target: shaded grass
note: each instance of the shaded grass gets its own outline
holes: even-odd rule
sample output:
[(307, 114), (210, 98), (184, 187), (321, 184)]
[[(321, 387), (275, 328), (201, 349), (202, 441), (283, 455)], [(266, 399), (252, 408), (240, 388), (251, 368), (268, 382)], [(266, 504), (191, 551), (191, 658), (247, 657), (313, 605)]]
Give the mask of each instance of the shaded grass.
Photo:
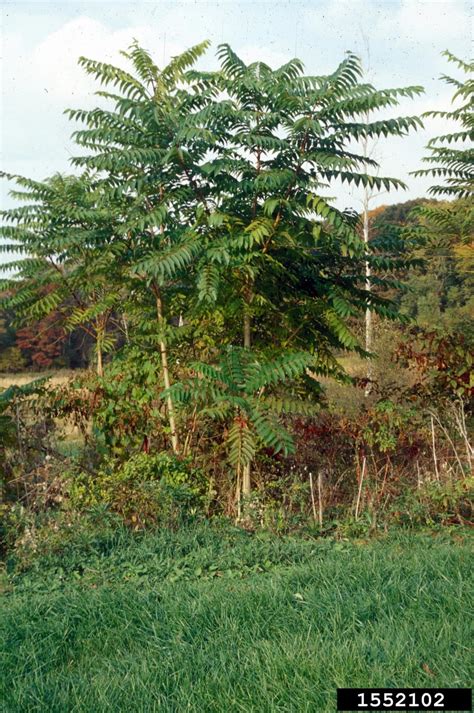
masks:
[[(24, 711), (138, 711), (334, 711), (336, 686), (468, 686), (472, 677), (469, 652), (470, 550), (468, 537), (454, 541), (450, 536), (396, 535), (380, 541), (351, 543), (253, 536), (237, 530), (196, 527), (175, 534), (164, 532), (135, 539), (123, 535), (121, 540), (98, 541), (42, 560), (36, 569), (12, 577), (12, 590), (3, 598), (1, 632), (4, 644), (3, 691), (0, 697), (9, 713)], [(95, 562), (92, 576), (85, 564)]]

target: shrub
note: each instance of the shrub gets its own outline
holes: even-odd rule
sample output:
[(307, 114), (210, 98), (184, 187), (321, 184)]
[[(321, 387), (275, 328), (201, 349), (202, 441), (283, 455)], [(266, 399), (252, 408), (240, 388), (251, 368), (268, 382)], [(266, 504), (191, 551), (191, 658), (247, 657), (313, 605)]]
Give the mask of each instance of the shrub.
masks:
[(426, 526), (464, 524), (471, 524), (473, 516), (474, 477), (445, 482), (430, 481), (425, 483), (417, 490), (406, 491), (394, 504), (392, 510), (392, 516), (397, 524), (412, 526)]
[(27, 365), (27, 362), (20, 349), (16, 346), (10, 346), (0, 350), (0, 372), (13, 373), (21, 372), (25, 370)]
[(37, 558), (60, 555), (69, 548), (76, 549), (80, 548), (87, 549), (93, 547), (98, 541), (119, 535), (122, 528), (120, 518), (103, 507), (91, 507), (85, 512), (70, 510), (49, 510), (36, 513), (17, 502), (6, 511), (2, 523), (2, 534), (4, 542), (7, 568), (22, 571), (41, 561)]
[(206, 491), (206, 482), (201, 472), (193, 468), (185, 461), (164, 453), (153, 455), (139, 453), (123, 463), (112, 460), (108, 462), (93, 476), (84, 474), (72, 480), (69, 487), (70, 507), (81, 509), (93, 506), (104, 505), (122, 518), (125, 524), (138, 528), (153, 525), (174, 526), (188, 516), (198, 512), (203, 505)]

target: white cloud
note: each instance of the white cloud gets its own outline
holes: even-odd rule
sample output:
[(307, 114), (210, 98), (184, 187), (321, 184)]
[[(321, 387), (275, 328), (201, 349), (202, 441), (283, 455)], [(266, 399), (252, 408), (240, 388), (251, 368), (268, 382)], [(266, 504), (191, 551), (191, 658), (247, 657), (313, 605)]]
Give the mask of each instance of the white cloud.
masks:
[[(2, 100), (3, 127), (2, 136), (5, 169), (41, 178), (57, 170), (67, 170), (67, 157), (77, 152), (69, 136), (75, 127), (62, 113), (65, 107), (89, 107), (101, 101), (93, 94), (99, 85), (76, 64), (80, 55), (127, 67), (126, 60), (119, 54), (136, 38), (160, 64), (186, 48), (208, 37), (214, 43), (203, 63), (207, 67), (216, 67), (215, 52), (218, 42), (228, 41), (247, 63), (260, 59), (275, 67), (287, 62), (295, 53), (303, 59), (309, 73), (332, 71), (349, 48), (365, 54), (364, 33), (367, 37), (372, 58), (373, 82), (379, 86), (425, 84), (427, 95), (412, 102), (404, 102), (396, 114), (416, 114), (429, 109), (449, 107), (450, 89), (435, 79), (441, 71), (449, 71), (439, 53), (447, 46), (465, 56), (463, 48), (468, 47), (469, 29), (466, 0), (305, 0), (293, 6), (276, 2), (179, 2), (172, 3), (148, 2), (90, 3), (83, 5), (70, 1), (60, 9), (66, 19), (62, 24), (52, 11), (56, 5), (50, 4), (51, 15), (21, 9), (20, 3), (15, 21), (13, 8), (3, 33), (4, 53)], [(383, 147), (383, 172), (404, 178), (407, 171), (417, 168), (428, 138), (447, 130), (446, 121), (428, 120), (426, 132)], [(416, 194), (426, 188), (420, 184), (410, 181)], [(79, 14), (81, 8), (87, 7), (87, 15)]]
[(459, 38), (462, 33), (469, 32), (469, 6), (462, 0), (402, 0), (397, 20), (401, 30), (401, 39), (411, 39), (420, 42), (433, 44), (440, 40), (447, 44)]
[[(133, 39), (137, 39), (139, 43), (146, 47), (159, 45), (159, 35), (152, 27), (143, 25), (132, 26), (125, 29), (112, 31), (100, 22), (87, 16), (83, 16), (67, 23), (56, 31), (48, 35), (45, 40), (35, 47), (32, 53), (31, 62), (36, 71), (42, 85), (57, 98), (63, 101), (77, 96), (86, 97), (97, 88), (94, 79), (87, 75), (78, 64), (78, 57), (83, 56), (120, 66), (126, 69), (130, 67), (127, 61), (119, 52), (129, 47)], [(178, 51), (177, 47), (169, 43), (165, 50), (165, 60), (169, 59), (170, 55)]]
[(242, 60), (247, 64), (258, 61), (264, 62), (273, 68), (277, 68), (288, 62), (290, 58), (287, 54), (267, 47), (263, 47), (256, 45), (245, 45), (238, 49), (238, 53)]
[(363, 37), (369, 38), (370, 43), (384, 40), (388, 63), (394, 44), (436, 45), (440, 42), (445, 45), (453, 41), (463, 40), (467, 46), (470, 36), (469, 24), (470, 4), (467, 0), (386, 0), (381, 2), (372, 0), (326, 0), (325, 2), (313, 3), (305, 12), (306, 19), (320, 36), (330, 32), (338, 42), (345, 42), (348, 48), (363, 47), (365, 43)]

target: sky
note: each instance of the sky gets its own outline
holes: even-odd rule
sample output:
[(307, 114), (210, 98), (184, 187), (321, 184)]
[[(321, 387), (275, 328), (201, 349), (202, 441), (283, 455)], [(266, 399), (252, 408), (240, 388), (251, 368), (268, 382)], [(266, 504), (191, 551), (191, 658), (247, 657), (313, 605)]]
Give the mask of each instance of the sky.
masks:
[[(278, 67), (296, 55), (303, 60), (307, 73), (322, 74), (334, 71), (348, 49), (355, 52), (363, 59), (369, 81), (379, 88), (413, 85), (425, 86), (425, 94), (413, 101), (405, 100), (391, 115), (417, 115), (430, 109), (449, 109), (453, 90), (438, 79), (441, 73), (456, 73), (456, 68), (440, 55), (446, 48), (465, 60), (471, 55), (472, 25), (468, 0), (270, 0), (222, 0), (218, 1), (186, 0), (144, 2), (139, 0), (36, 2), (2, 1), (1, 141), (2, 170), (41, 179), (56, 172), (72, 172), (69, 159), (80, 151), (69, 137), (76, 126), (62, 113), (66, 107), (88, 108), (97, 105), (96, 84), (76, 65), (80, 55), (108, 62), (123, 64), (119, 51), (127, 48), (134, 38), (152, 54), (159, 65), (170, 57), (207, 38), (213, 44), (200, 65), (208, 70), (217, 66), (215, 54), (219, 42), (228, 42), (245, 61), (261, 60)], [(445, 120), (429, 119), (424, 130), (407, 138), (379, 142), (374, 148), (375, 156), (381, 165), (380, 174), (400, 178), (408, 183), (408, 190), (374, 196), (372, 207), (425, 195), (431, 180), (412, 178), (408, 173), (418, 168), (428, 139), (451, 129)], [(360, 196), (337, 185), (332, 192), (340, 206), (360, 209)], [(0, 192), (2, 207), (13, 205), (4, 180)]]

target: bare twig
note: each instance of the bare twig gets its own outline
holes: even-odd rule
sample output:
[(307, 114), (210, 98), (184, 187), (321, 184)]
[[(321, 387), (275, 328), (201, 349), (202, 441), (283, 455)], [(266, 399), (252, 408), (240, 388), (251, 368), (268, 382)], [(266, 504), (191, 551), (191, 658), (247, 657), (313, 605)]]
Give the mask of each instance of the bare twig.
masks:
[(315, 522), (317, 521), (317, 517), (315, 499), (314, 494), (313, 481), (312, 472), (310, 471), (309, 475), (310, 485), (311, 495), (312, 505), (313, 517)]
[(421, 487), (422, 482), (420, 470), (419, 461), (417, 458), (416, 462), (417, 472), (417, 488), (420, 489)]
[(436, 447), (435, 435), (433, 415), (431, 413), (431, 423), (432, 443), (433, 457), (436, 477), (439, 482), (440, 479), (437, 460)]
[(318, 495), (319, 517), (319, 521), (320, 531), (322, 531), (323, 527), (323, 515), (322, 492), (322, 474), (320, 471), (318, 474)]
[(467, 461), (470, 471), (472, 471), (472, 459), (474, 455), (474, 449), (470, 442), (468, 434), (468, 430), (466, 425), (465, 416), (464, 403), (462, 399), (459, 400), (459, 413), (454, 403), (452, 406), (452, 410), (456, 425), (465, 445)]
[(363, 457), (362, 469), (360, 478), (359, 482), (359, 486), (357, 499), (355, 513), (355, 518), (357, 521), (359, 514), (359, 510), (361, 498), (362, 490), (364, 479), (366, 467), (366, 456)]
[[(434, 412), (430, 411), (432, 430), (434, 456), (436, 456), (434, 442), (434, 418), (445, 435), (451, 446), (459, 466), (462, 474), (464, 473), (464, 468), (455, 445), (448, 432), (446, 428), (441, 421), (438, 415)], [(435, 459), (436, 470), (438, 479), (439, 481), (439, 474), (437, 469), (436, 460)]]

